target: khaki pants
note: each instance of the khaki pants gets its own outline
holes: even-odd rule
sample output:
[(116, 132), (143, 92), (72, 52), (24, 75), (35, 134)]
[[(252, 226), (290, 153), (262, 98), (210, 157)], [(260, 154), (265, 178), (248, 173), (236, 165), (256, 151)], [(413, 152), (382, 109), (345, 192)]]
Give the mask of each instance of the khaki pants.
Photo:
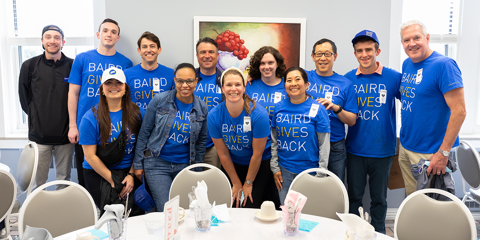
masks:
[[(52, 154), (55, 160), (56, 180), (66, 180), (70, 182), (72, 165), (74, 145), (69, 143), (70, 144), (58, 145), (46, 145), (37, 143), (38, 151), (38, 163), (36, 177), (36, 187), (40, 186), (46, 183), (48, 178), (49, 169), (52, 159)], [(64, 189), (66, 185), (56, 185), (56, 190)]]
[(220, 169), (221, 167), (221, 163), (217, 153), (216, 147), (214, 146), (210, 147), (212, 148), (206, 149), (206, 151), (204, 157), (204, 163), (206, 163), (214, 166)]
[(405, 185), (406, 191), (407, 196), (416, 191), (417, 182), (413, 176), (413, 175), (410, 169), (410, 165), (418, 163), (420, 159), (424, 159), (429, 160), (430, 158), (433, 154), (426, 154), (414, 152), (410, 151), (406, 149), (400, 144), (399, 157), (398, 159), (399, 163), (402, 173)]

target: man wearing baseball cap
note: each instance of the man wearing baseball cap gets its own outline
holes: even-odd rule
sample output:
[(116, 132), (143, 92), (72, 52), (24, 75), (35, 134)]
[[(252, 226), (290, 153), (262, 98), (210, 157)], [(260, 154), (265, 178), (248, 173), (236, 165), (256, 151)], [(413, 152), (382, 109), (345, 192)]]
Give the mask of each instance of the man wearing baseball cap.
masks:
[(352, 41), (355, 56), (359, 64), (357, 68), (344, 75), (353, 83), (358, 100), (358, 112), (355, 126), (349, 126), (346, 140), (347, 152), (347, 179), (350, 213), (359, 214), (358, 208), (361, 207), (368, 174), (369, 178), (369, 185), (371, 202), (370, 213), (372, 217), (371, 223), (378, 232), (385, 233), (385, 221), (387, 206), (386, 200), (388, 180), (393, 158), (396, 152), (396, 129), (395, 98), (399, 98), (399, 90), (401, 78), (401, 74), (395, 70), (382, 66), (375, 58), (380, 54), (379, 41), (375, 32), (368, 30), (364, 30), (356, 34)]
[[(70, 175), (72, 166), (73, 146), (68, 139), (68, 128), (69, 120), (67, 103), (69, 86), (68, 82), (73, 60), (65, 56), (61, 51), (65, 43), (64, 34), (60, 27), (53, 25), (48, 25), (43, 28), (42, 33), (42, 47), (46, 50), (42, 54), (27, 60), (22, 65), (19, 77), (19, 97), (22, 109), (28, 116), (28, 137), (30, 141), (37, 143), (39, 154), (38, 164), (36, 176), (36, 187), (47, 182), (50, 164), (52, 160), (52, 154), (55, 159), (56, 177), (57, 180), (70, 180)], [(66, 187), (62, 185), (57, 185), (57, 190)]]

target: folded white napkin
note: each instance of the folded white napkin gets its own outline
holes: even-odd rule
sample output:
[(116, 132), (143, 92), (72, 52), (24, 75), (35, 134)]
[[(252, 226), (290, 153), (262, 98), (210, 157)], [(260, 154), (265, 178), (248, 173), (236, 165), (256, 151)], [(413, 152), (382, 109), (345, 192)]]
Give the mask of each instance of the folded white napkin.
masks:
[(208, 196), (207, 192), (208, 188), (203, 179), (201, 182), (197, 182), (197, 186), (195, 189), (195, 193), (197, 200), (196, 202), (200, 208), (206, 208), (210, 206), (209, 199), (208, 201)]

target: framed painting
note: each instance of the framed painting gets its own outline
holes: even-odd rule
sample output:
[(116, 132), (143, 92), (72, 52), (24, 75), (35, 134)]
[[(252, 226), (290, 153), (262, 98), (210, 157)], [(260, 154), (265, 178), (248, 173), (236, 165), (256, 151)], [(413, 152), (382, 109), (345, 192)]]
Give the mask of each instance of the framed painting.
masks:
[[(219, 45), (219, 58), (217, 66), (222, 71), (233, 66), (238, 68), (247, 73), (251, 56), (260, 48), (264, 46), (271, 46), (279, 50), (279, 51), (285, 59), (285, 63), (287, 67), (299, 66), (304, 68), (305, 54), (306, 18), (267, 18), (245, 17), (224, 17), (194, 16), (194, 37), (193, 41), (194, 47), (194, 59), (196, 59), (196, 52), (195, 45), (198, 40), (205, 37), (209, 37), (216, 40)], [(195, 67), (198, 67), (198, 62), (195, 60)]]

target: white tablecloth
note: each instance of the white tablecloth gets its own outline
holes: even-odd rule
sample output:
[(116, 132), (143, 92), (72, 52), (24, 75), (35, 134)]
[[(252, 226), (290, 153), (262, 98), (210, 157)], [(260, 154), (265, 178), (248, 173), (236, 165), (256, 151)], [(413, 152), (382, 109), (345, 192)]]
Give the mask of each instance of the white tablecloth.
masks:
[[(178, 236), (176, 239), (188, 240), (193, 239), (197, 240), (206, 239), (210, 240), (213, 239), (232, 240), (237, 239), (241, 240), (290, 239), (333, 239), (344, 240), (347, 226), (340, 221), (306, 214), (301, 214), (301, 219), (320, 222), (311, 232), (299, 231), (299, 234), (295, 236), (286, 236), (282, 229), (282, 218), (273, 222), (265, 222), (255, 218), (254, 213), (259, 209), (237, 209), (233, 208), (229, 210), (231, 221), (227, 223), (220, 223), (219, 226), (212, 226), (210, 230), (206, 232), (201, 232), (195, 229), (194, 219), (187, 217), (179, 223)], [(148, 235), (142, 216), (129, 218), (127, 228), (128, 228), (127, 237), (128, 240), (155, 239), (153, 235)], [(56, 240), (75, 240), (76, 234), (93, 229), (93, 227), (89, 227), (74, 232), (57, 237)], [(394, 239), (390, 237), (377, 232), (377, 240), (381, 240)], [(106, 225), (101, 229), (106, 232)], [(188, 209), (186, 212), (188, 217)]]
[(6, 170), (4, 171), (10, 172), (10, 170), (9, 166), (8, 166), (4, 164), (0, 163), (0, 169), (2, 170)]

